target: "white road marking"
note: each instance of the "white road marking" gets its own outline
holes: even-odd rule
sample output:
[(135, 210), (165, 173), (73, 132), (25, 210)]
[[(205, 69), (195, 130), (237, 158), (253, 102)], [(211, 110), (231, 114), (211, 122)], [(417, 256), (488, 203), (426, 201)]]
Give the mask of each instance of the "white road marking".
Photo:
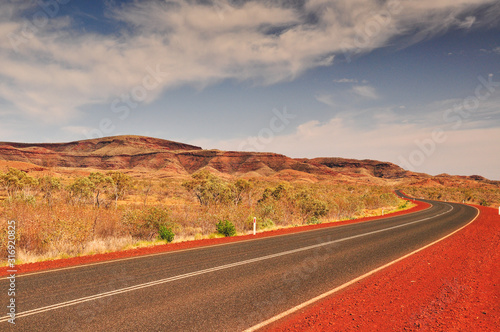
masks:
[(476, 207), (477, 215), (470, 222), (453, 232), (431, 243), (408, 254), (388, 263), (354, 279), (318, 296), (292, 308), (267, 320), (260, 323), (250, 328), (245, 330), (244, 332), (253, 332), (266, 326), (285, 317), (302, 309), (335, 293), (351, 285), (388, 267), (400, 261), (425, 249), (449, 237), (463, 229), (476, 220), (479, 215), (479, 211)]
[[(447, 204), (451, 209), (436, 215), (404, 224), (352, 236), (327, 242), (287, 251), (234, 263), (224, 265), (216, 267), (167, 278), (145, 283), (93, 295), (43, 307), (21, 312), (16, 314), (16, 319), (37, 314), (44, 312), (66, 307), (115, 295), (158, 285), (167, 283), (200, 275), (252, 263), (266, 260), (291, 254), (309, 250), (328, 245), (350, 240), (407, 226), (438, 217), (454, 210), (453, 206)], [(0, 322), (4, 322), (11, 318), (10, 316), (4, 316), (0, 318)]]

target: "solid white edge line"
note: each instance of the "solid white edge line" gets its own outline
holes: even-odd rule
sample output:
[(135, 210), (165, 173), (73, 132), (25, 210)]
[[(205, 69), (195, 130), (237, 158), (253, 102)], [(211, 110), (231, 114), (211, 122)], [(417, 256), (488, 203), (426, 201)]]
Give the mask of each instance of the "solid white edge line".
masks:
[[(107, 260), (99, 262), (90, 263), (66, 267), (46, 270), (28, 273), (23, 273), (16, 275), (16, 279), (29, 276), (48, 273), (74, 269), (94, 266), (96, 265), (109, 264), (117, 262), (130, 260), (171, 254), (182, 252), (229, 245), (237, 243), (241, 243), (260, 240), (264, 239), (266, 238), (258, 238), (252, 239), (242, 240), (218, 244), (197, 247), (184, 249), (161, 252), (143, 255), (139, 255), (130, 257), (115, 259)], [(269, 236), (273, 238), (292, 235), (298, 233), (291, 233), (287, 234), (282, 234), (271, 236)], [(319, 229), (303, 230), (299, 233), (304, 233), (316, 231), (321, 230)], [(399, 217), (388, 215), (386, 217), (380, 216), (381, 218), (375, 220), (395, 218), (393, 217)], [(346, 225), (335, 225), (336, 222), (331, 222), (331, 227), (337, 227), (348, 226)], [(426, 209), (414, 212), (411, 212), (404, 214), (407, 215), (424, 211), (428, 209), (427, 207)], [(0, 276), (0, 280), (5, 280), (9, 279), (9, 275), (1, 277)], [(359, 224), (374, 221), (374, 220), (360, 221)], [(329, 226), (324, 228), (330, 228)]]
[(335, 293), (357, 282), (382, 270), (400, 261), (425, 249), (449, 237), (458, 232), (469, 225), (476, 220), (480, 214), (480, 210), (473, 206), (477, 211), (477, 215), (468, 223), (460, 228), (449, 234), (427, 245), (412, 252), (386, 264), (371, 271), (337, 287), (329, 291), (307, 301), (275, 316), (248, 329), (244, 330), (244, 332), (253, 332), (281, 319), (306, 307)]
[[(78, 304), (98, 299), (144, 288), (158, 285), (195, 276), (230, 268), (270, 259), (313, 249), (320, 247), (350, 240), (391, 230), (415, 224), (427, 220), (432, 219), (451, 212), (454, 208), (448, 204), (444, 204), (449, 206), (451, 209), (430, 217), (416, 220), (411, 222), (360, 234), (342, 238), (309, 246), (286, 251), (241, 261), (197, 271), (140, 284), (80, 298), (33, 309), (16, 314), (16, 318), (20, 318), (44, 312)], [(10, 315), (0, 317), (0, 322), (4, 322), (10, 319)]]

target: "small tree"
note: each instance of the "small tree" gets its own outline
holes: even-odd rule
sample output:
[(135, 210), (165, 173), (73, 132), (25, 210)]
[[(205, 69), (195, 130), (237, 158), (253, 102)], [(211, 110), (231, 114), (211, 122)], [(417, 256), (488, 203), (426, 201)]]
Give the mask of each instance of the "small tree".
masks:
[(128, 190), (130, 189), (131, 185), (131, 177), (121, 172), (108, 172), (107, 175), (112, 179), (112, 183), (111, 186), (113, 190), (113, 195), (112, 195), (115, 201), (115, 207), (117, 207), (117, 203), (118, 199), (124, 198)]
[(31, 190), (35, 189), (38, 185), (38, 180), (30, 176), (25, 172), (14, 168), (9, 168), (7, 173), (0, 175), (0, 182), (6, 191), (9, 197), (15, 197), (21, 190), (25, 196), (29, 196), (31, 194)]
[(41, 179), (40, 178), (39, 185), (40, 191), (44, 194), (44, 198), (49, 206), (51, 205), (52, 201), (53, 194), (56, 190), (60, 190), (61, 186), (60, 179), (55, 177), (50, 176), (46, 176)]
[(202, 206), (207, 206), (207, 207), (219, 204), (227, 204), (233, 200), (233, 192), (228, 184), (223, 181), (218, 177), (205, 170), (192, 175), (192, 180), (183, 183), (183, 185), (187, 190), (195, 195)]
[(170, 216), (170, 212), (168, 209), (159, 207), (151, 207), (146, 210), (144, 217), (145, 225), (147, 228), (151, 228), (158, 229), (160, 225), (166, 224), (169, 220)]
[(263, 193), (262, 198), (258, 200), (258, 203), (262, 203), (270, 199), (277, 201), (281, 200), (284, 197), (288, 197), (288, 194), (290, 190), (290, 186), (289, 185), (284, 183), (280, 183), (279, 185), (274, 188), (266, 188)]
[(11, 197), (15, 196), (20, 189), (21, 191), (22, 185), (20, 179), (20, 175), (18, 170), (13, 169), (9, 168), (8, 172), (0, 175), (0, 181), (2, 186), (6, 191), (8, 196)]
[(149, 208), (143, 212), (144, 226), (145, 229), (150, 231), (150, 237), (157, 231), (161, 239), (167, 240), (167, 242), (171, 242), (173, 239), (173, 233), (172, 228), (167, 226), (170, 225), (170, 211), (163, 207), (158, 207), (154, 206)]
[(88, 177), (90, 181), (91, 181), (93, 185), (94, 205), (96, 205), (99, 209), (100, 205), (100, 194), (103, 193), (108, 193), (109, 191), (113, 186), (113, 180), (111, 176), (105, 176), (104, 174), (97, 172), (92, 172)]
[(243, 195), (246, 193), (249, 193), (252, 188), (252, 183), (246, 180), (242, 179), (238, 179), (233, 185), (234, 190), (234, 201), (235, 205), (236, 205), (240, 204), (243, 199)]
[(296, 198), (296, 203), (298, 207), (304, 221), (312, 219), (316, 220), (328, 213), (328, 208), (327, 203), (321, 200), (316, 198), (308, 191), (304, 190), (297, 194), (295, 198)]
[(152, 192), (153, 188), (153, 182), (150, 178), (149, 180), (139, 181), (136, 183), (139, 188), (141, 193), (144, 195), (143, 206), (146, 206), (149, 197)]
[(94, 185), (91, 180), (87, 177), (82, 177), (74, 180), (74, 182), (68, 186), (68, 190), (73, 198), (78, 203), (83, 203), (87, 200), (93, 198)]

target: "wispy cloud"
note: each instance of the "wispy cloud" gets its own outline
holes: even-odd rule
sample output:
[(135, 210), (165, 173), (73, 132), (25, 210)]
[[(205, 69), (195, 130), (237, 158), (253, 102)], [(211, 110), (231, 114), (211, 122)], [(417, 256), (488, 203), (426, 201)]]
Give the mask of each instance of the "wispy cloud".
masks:
[(357, 85), (353, 87), (352, 91), (356, 94), (362, 97), (370, 99), (378, 99), (379, 97), (374, 87), (367, 85)]
[[(500, 138), (500, 114), (498, 110), (500, 106), (500, 94), (482, 102), (476, 111), (460, 121), (457, 127), (457, 114), (449, 118), (445, 116), (447, 110), (464, 100), (460, 99), (443, 100), (420, 106), (430, 111), (424, 116), (417, 114), (416, 110), (398, 106), (372, 109), (352, 109), (348, 111), (339, 112), (329, 120), (324, 122), (312, 120), (297, 125), (293, 132), (285, 135), (276, 135), (263, 150), (280, 153), (293, 157), (303, 157), (334, 156), (363, 159), (367, 158), (388, 161), (398, 164), (401, 162), (400, 156), (407, 156), (421, 144), (433, 137), (435, 130), (442, 131), (446, 138), (443, 143), (435, 144), (435, 152), (414, 170), (434, 174), (446, 172), (454, 174), (471, 175), (470, 170), (487, 177), (500, 180), (498, 176), (500, 161), (492, 151), (497, 151)], [(242, 140), (232, 139), (230, 140), (204, 140), (202, 145), (206, 147), (230, 150), (237, 150)], [(357, 121), (359, 117), (366, 118), (369, 124)]]
[(319, 94), (315, 96), (316, 100), (331, 107), (335, 107), (337, 105), (334, 100), (334, 96), (330, 94)]
[[(158, 1), (136, 1), (109, 8), (110, 20), (122, 22), (127, 28), (117, 34), (86, 33), (72, 28), (73, 24), (70, 17), (51, 17), (14, 50), (11, 39), (24, 35), (26, 21), (33, 21), (33, 15), (26, 16), (27, 5), (10, 2), (3, 4), (0, 16), (0, 85), (0, 98), (7, 101), (24, 117), (56, 123), (65, 123), (78, 118), (86, 104), (109, 104), (111, 100), (141, 83), (149, 67), (160, 66), (164, 74), (159, 88), (149, 95), (147, 102), (154, 100), (166, 89), (188, 84), (201, 87), (228, 79), (253, 82), (257, 84), (272, 84), (293, 79), (308, 69), (332, 65), (334, 58), (348, 52), (364, 53), (389, 44), (396, 37), (411, 34), (414, 40), (422, 40), (452, 28), (472, 28), (486, 24), (500, 16), (500, 8), (495, 0), (429, 0), (396, 2), (400, 9), (387, 16), (387, 3), (376, 0), (308, 0), (301, 6), (292, 6), (286, 2), (250, 1), (236, 4), (228, 0), (219, 0), (215, 6), (205, 2), (173, 0), (168, 2)], [(471, 10), (489, 5), (491, 14), (482, 19), (462, 16)], [(354, 93), (367, 98), (377, 98), (376, 92), (367, 85), (354, 86)], [(377, 33), (366, 34), (368, 23), (378, 21)], [(225, 8), (223, 16), (218, 8)]]
[(462, 21), (458, 23), (458, 26), (464, 29), (470, 29), (475, 22), (476, 20), (477, 19), (473, 16), (468, 16)]
[(335, 83), (358, 83), (358, 80), (356, 79), (343, 78), (341, 79), (336, 79), (332, 81)]

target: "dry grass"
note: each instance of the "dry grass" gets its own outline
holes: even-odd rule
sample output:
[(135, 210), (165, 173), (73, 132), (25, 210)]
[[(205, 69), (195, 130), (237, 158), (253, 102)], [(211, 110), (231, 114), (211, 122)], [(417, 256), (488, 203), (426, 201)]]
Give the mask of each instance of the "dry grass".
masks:
[[(390, 187), (327, 183), (293, 183), (264, 180), (252, 180), (250, 189), (244, 193), (242, 200), (237, 204), (231, 201), (203, 206), (181, 185), (181, 180), (157, 180), (152, 183), (150, 190), (145, 190), (144, 186), (149, 184), (143, 181), (137, 181), (123, 200), (119, 201), (118, 208), (111, 204), (102, 204), (100, 208), (94, 207), (92, 198), (84, 204), (76, 204), (70, 199), (67, 191), (63, 188), (55, 193), (50, 206), (39, 192), (33, 197), (19, 197), (4, 200), (0, 207), (0, 249), (6, 249), (7, 220), (16, 220), (17, 232), (17, 249), (19, 262), (29, 262), (59, 258), (109, 252), (140, 246), (147, 246), (166, 242), (158, 240), (158, 223), (167, 225), (176, 233), (174, 242), (216, 237), (215, 224), (221, 220), (229, 220), (235, 225), (238, 233), (245, 234), (252, 230), (253, 216), (257, 217), (259, 230), (287, 227), (304, 224), (349, 219), (357, 217), (380, 213), (382, 208), (387, 212), (400, 206), (400, 200), (394, 195)], [(300, 206), (298, 198), (302, 192), (307, 192), (307, 200), (314, 200), (324, 205), (327, 209), (315, 219), (310, 215), (305, 215)], [(276, 190), (280, 185), (286, 188), (277, 198), (268, 198), (263, 201), (264, 192)], [(151, 214), (155, 208), (166, 211), (164, 220), (151, 221)]]
[(71, 243), (64, 241), (52, 242), (49, 247), (42, 253), (29, 252), (22, 249), (18, 251), (17, 258), (19, 263), (29, 263), (48, 260), (86, 255), (89, 255), (119, 251), (137, 246), (137, 240), (129, 236), (124, 237), (110, 237), (103, 239), (97, 239), (84, 243), (82, 247), (76, 247)]
[(496, 207), (500, 206), (500, 188), (492, 186), (476, 187), (465, 186), (457, 187), (415, 187), (411, 186), (404, 189), (405, 193), (411, 196), (435, 200), (449, 201), (461, 203), (470, 203), (479, 205)]

